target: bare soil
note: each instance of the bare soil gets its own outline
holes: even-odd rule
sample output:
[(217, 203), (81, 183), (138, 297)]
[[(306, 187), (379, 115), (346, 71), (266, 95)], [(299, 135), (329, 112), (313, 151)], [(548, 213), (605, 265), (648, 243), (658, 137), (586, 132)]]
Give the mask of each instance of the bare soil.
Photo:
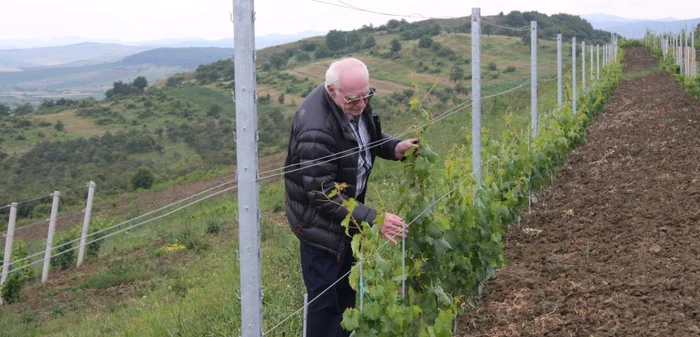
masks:
[[(700, 336), (700, 196), (700, 102), (685, 93), (684, 89), (673, 77), (663, 72), (653, 72), (645, 76), (629, 76), (614, 91), (603, 112), (587, 130), (586, 144), (573, 151), (552, 185), (540, 193), (539, 200), (529, 214), (525, 210), (520, 226), (512, 228), (506, 238), (508, 266), (499, 271), (494, 279), (489, 280), (480, 306), (460, 319), (457, 336)], [(627, 75), (657, 67), (659, 63), (643, 49), (630, 49), (625, 52), (624, 71)], [(526, 231), (527, 227), (542, 231)]]

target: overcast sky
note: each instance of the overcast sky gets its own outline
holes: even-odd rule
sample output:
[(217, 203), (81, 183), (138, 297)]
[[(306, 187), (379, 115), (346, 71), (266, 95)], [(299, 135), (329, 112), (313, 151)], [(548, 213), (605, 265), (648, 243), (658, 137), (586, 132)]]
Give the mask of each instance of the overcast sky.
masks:
[[(18, 39), (74, 36), (89, 39), (115, 39), (125, 41), (141, 41), (168, 38), (190, 38), (219, 39), (232, 37), (234, 31), (228, 17), (233, 7), (232, 1), (217, 0), (0, 0), (0, 39)], [(548, 14), (564, 13), (579, 14), (601, 13), (636, 19), (657, 19), (669, 17), (687, 19), (700, 16), (700, 0), (666, 0), (662, 2), (646, 0), (589, 0), (567, 1), (537, 0), (476, 0), (472, 1), (450, 0), (341, 0), (348, 4), (375, 11), (403, 15), (420, 14), (427, 17), (469, 16), (473, 7), (480, 7), (483, 15), (492, 15), (502, 11), (506, 13), (512, 10), (535, 10)], [(391, 17), (342, 8), (308, 0), (259, 0), (254, 2), (257, 14), (256, 35), (291, 34), (306, 31), (326, 31), (330, 29), (352, 29), (371, 23), (378, 25), (387, 22)], [(321, 0), (338, 4), (338, 0)], [(412, 22), (416, 18), (406, 18)]]

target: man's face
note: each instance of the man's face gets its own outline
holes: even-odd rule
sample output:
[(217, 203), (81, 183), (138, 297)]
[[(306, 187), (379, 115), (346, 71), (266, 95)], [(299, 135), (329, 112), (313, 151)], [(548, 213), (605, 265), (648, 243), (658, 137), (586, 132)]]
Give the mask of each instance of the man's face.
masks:
[(328, 86), (328, 90), (337, 106), (347, 115), (354, 118), (361, 115), (368, 103), (370, 98), (369, 83), (369, 79), (365, 76), (359, 74), (357, 75), (351, 73), (341, 77), (340, 89), (336, 89), (331, 85)]

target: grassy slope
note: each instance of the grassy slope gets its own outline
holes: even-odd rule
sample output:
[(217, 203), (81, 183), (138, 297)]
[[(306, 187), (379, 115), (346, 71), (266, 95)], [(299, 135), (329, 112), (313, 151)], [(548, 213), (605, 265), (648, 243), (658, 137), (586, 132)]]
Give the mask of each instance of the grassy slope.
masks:
[[(88, 264), (85, 272), (68, 271), (56, 274), (56, 281), (46, 285), (30, 284), (23, 303), (0, 308), (0, 335), (57, 335), (92, 336), (96, 335), (155, 336), (170, 335), (237, 335), (239, 320), (236, 225), (232, 218), (236, 208), (235, 198), (225, 197), (205, 202), (168, 218), (118, 236), (107, 241), (104, 256)], [(265, 289), (265, 329), (300, 307), (303, 290), (298, 263), (298, 244), (286, 227), (282, 209), (282, 185), (278, 182), (262, 187), (261, 203), (263, 208), (262, 232), (263, 240), (263, 269)], [(518, 84), (529, 77), (529, 52), (515, 38), (483, 37), (484, 51), (483, 65), (493, 60), (501, 70), (511, 65), (518, 69), (513, 73), (500, 75), (496, 78), (483, 77), (484, 95)], [(414, 70), (409, 66), (420, 61), (425, 56), (407, 43), (401, 53), (402, 57), (394, 61), (360, 55), (373, 70), (380, 93), (402, 90), (412, 83)], [(506, 107), (512, 111), (516, 123), (526, 129), (529, 122), (529, 89), (526, 87), (499, 100), (484, 100), (484, 128), (494, 135), (500, 132)], [(470, 126), (470, 107), (437, 124), (428, 135), (429, 142), (441, 153), (446, 153), (452, 145), (467, 142)], [(392, 210), (400, 164), (380, 161), (374, 171), (368, 201)], [(194, 104), (206, 105), (214, 102), (225, 104), (229, 94), (226, 88), (211, 86), (205, 88), (168, 90), (168, 95), (189, 100)], [(158, 254), (158, 250), (172, 243), (187, 241), (186, 230), (202, 235), (213, 222), (222, 226), (222, 233), (199, 239), (212, 247), (198, 253), (189, 250)], [(441, 74), (416, 74), (420, 87), (426, 89), (435, 82), (447, 84), (449, 65), (444, 65)], [(555, 80), (541, 86), (540, 112), (553, 107), (556, 97)], [(555, 72), (551, 43), (544, 43), (551, 48), (540, 54), (540, 73), (544, 78)], [(440, 36), (444, 44), (466, 55), (470, 55), (466, 36)], [(292, 73), (306, 72), (318, 83), (318, 73), (329, 60), (288, 70)], [(301, 316), (297, 317), (271, 334), (280, 337), (284, 331), (289, 335), (299, 335)], [(101, 132), (99, 127), (92, 126), (87, 129), (66, 128), (67, 135), (78, 136), (87, 132)], [(260, 87), (271, 92), (283, 92), (286, 83)], [(412, 120), (394, 121), (388, 128), (400, 129)], [(115, 274), (127, 275), (120, 285), (108, 279)], [(148, 126), (154, 128), (159, 121), (155, 120)], [(390, 35), (377, 41), (390, 40)], [(67, 119), (71, 112), (63, 112)]]

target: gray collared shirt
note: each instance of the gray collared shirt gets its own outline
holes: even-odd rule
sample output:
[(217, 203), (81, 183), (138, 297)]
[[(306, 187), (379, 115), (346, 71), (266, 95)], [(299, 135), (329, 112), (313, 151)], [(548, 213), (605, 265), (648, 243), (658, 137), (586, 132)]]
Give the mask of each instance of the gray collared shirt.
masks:
[(372, 167), (371, 156), (369, 145), (371, 138), (368, 129), (367, 121), (361, 116), (356, 119), (346, 116), (346, 118), (357, 141), (359, 151), (358, 156), (357, 171), (356, 198), (360, 195), (366, 186), (369, 174)]

